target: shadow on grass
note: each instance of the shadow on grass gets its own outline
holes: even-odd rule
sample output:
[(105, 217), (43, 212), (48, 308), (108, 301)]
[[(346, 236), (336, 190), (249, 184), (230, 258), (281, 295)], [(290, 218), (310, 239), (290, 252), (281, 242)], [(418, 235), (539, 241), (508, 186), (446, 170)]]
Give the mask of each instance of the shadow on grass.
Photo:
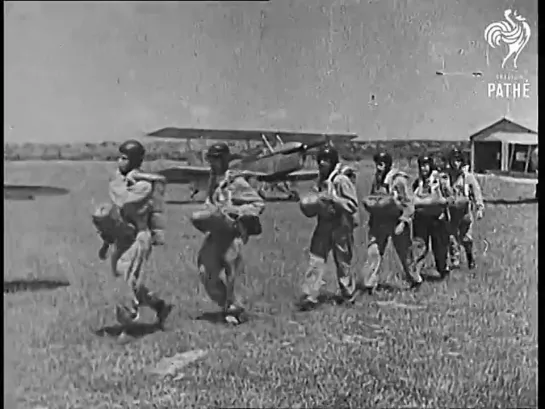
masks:
[(517, 199), (486, 199), (483, 201), (487, 204), (496, 205), (518, 205), (525, 204), (538, 203), (538, 199), (536, 198), (521, 198)]
[[(212, 312), (205, 312), (195, 317), (194, 320), (199, 321), (206, 321), (210, 323), (215, 324), (231, 325), (226, 322), (224, 317), (225, 317), (224, 313), (220, 311), (216, 311)], [(236, 326), (242, 325), (250, 321), (253, 321), (259, 318), (259, 316), (253, 312), (245, 311), (239, 317), (240, 323)]]
[(187, 199), (189, 200), (169, 200), (165, 201), (166, 204), (173, 205), (183, 205), (200, 204), (204, 203), (204, 200), (193, 200)]
[(19, 185), (10, 185), (4, 184), (4, 199), (13, 200), (34, 200), (38, 196), (55, 196), (64, 195), (69, 193), (69, 189), (47, 186), (41, 186)]
[(393, 284), (389, 283), (379, 283), (377, 286), (376, 291), (380, 293), (380, 292), (385, 293), (399, 293), (404, 291), (404, 288), (398, 285)]
[(215, 324), (220, 324), (225, 323), (223, 311), (215, 311), (213, 312), (205, 312), (195, 317), (194, 320), (201, 321), (206, 321)]
[(292, 202), (294, 203), (299, 201), (299, 199), (291, 197), (271, 197), (267, 198), (264, 198), (264, 201), (268, 203), (287, 202)]
[(16, 280), (4, 281), (4, 294), (11, 293), (47, 290), (52, 290), (56, 289), (60, 287), (65, 287), (70, 285), (68, 281), (64, 280), (42, 279), (18, 279)]
[(446, 281), (448, 277), (442, 277), (438, 275), (428, 275), (422, 274), (422, 279), (423, 277), (424, 282), (431, 282), (429, 283)]
[(148, 323), (135, 323), (130, 325), (123, 325), (119, 324), (110, 326), (106, 326), (97, 330), (93, 330), (94, 334), (100, 337), (108, 337), (117, 338), (123, 334), (135, 339), (141, 338), (147, 335), (150, 335), (156, 332), (159, 332), (164, 330), (159, 324), (155, 323), (152, 324)]

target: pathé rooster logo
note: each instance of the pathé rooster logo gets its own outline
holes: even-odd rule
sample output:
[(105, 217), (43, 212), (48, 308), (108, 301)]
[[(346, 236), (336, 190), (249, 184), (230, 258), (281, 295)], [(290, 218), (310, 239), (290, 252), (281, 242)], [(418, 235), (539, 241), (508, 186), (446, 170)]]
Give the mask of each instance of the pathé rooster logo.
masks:
[(525, 18), (521, 16), (515, 11), (509, 9), (504, 11), (505, 21), (494, 22), (486, 27), (484, 34), (485, 39), (492, 48), (497, 48), (502, 42), (508, 46), (508, 52), (502, 63), (501, 67), (503, 68), (510, 57), (514, 56), (513, 61), (514, 68), (517, 68), (517, 60), (520, 53), (528, 42), (531, 35), (531, 29)]

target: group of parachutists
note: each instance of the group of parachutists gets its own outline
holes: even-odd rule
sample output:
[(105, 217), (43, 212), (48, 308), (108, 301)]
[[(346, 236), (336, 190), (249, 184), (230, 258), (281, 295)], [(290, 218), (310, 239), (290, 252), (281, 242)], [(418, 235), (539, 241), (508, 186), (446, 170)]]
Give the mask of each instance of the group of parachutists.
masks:
[[(332, 145), (323, 145), (315, 157), (319, 168), (319, 176), (315, 186), (298, 201), (303, 216), (317, 219), (311, 239), (308, 266), (300, 289), (301, 297), (295, 303), (297, 310), (308, 311), (319, 306), (328, 255), (332, 253), (336, 269), (339, 292), (336, 298), (337, 304), (352, 304), (363, 295), (372, 295), (379, 285), (379, 270), (390, 238), (400, 260), (407, 290), (417, 290), (423, 282), (422, 272), (431, 248), (439, 278), (446, 278), (452, 270), (460, 267), (463, 252), (469, 269), (475, 269), (472, 229), (475, 220), (483, 218), (484, 204), (480, 186), (476, 178), (470, 171), (462, 152), (455, 148), (447, 155), (421, 155), (418, 159), (418, 177), (412, 182), (408, 174), (394, 167), (392, 157), (388, 152), (378, 151), (373, 158), (376, 169), (368, 196), (361, 200), (356, 191), (356, 170), (340, 161), (338, 152)], [(144, 283), (143, 269), (154, 245), (164, 245), (166, 179), (161, 175), (143, 172), (141, 168), (145, 154), (144, 146), (136, 140), (129, 140), (119, 146), (118, 170), (109, 183), (110, 202), (99, 206), (91, 217), (102, 241), (98, 256), (102, 261), (110, 256), (114, 277), (122, 276), (131, 289), (132, 299), (128, 305), (118, 303), (115, 308), (116, 318), (124, 327), (138, 320), (140, 306), (147, 306), (155, 312), (157, 325), (162, 328), (173, 306), (148, 289)], [(210, 299), (219, 305), (225, 322), (234, 325), (242, 324), (249, 316), (235, 294), (235, 282), (243, 270), (243, 248), (250, 237), (262, 234), (260, 218), (265, 209), (264, 200), (241, 173), (229, 169), (231, 154), (227, 143), (216, 143), (208, 149), (206, 156), (211, 168), (207, 196), (203, 209), (192, 213), (191, 220), (193, 226), (204, 234), (204, 240), (198, 252), (197, 263), (200, 279)], [(351, 266), (354, 256), (354, 231), (360, 224), (360, 204), (369, 214), (367, 229), (367, 252), (364, 266), (356, 273)]]

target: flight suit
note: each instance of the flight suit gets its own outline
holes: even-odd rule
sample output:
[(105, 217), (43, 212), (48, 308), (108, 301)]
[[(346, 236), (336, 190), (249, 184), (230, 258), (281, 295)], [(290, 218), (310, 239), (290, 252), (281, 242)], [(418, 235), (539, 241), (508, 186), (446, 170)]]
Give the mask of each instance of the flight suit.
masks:
[[(244, 178), (235, 171), (228, 170), (222, 177), (210, 176), (208, 195), (205, 203), (208, 207), (208, 211), (218, 214), (221, 218), (218, 223), (218, 227), (206, 232), (205, 239), (198, 253), (197, 262), (201, 281), (210, 298), (226, 311), (230, 309), (242, 309), (235, 297), (234, 289), (235, 279), (243, 272), (243, 261), (242, 248), (251, 235), (260, 234), (261, 226), (247, 226), (242, 223), (237, 223), (237, 219), (243, 220), (247, 215), (258, 221), (258, 216), (264, 211), (265, 205), (263, 200)], [(199, 228), (198, 221), (199, 215), (195, 214), (192, 220), (194, 225)], [(224, 271), (224, 277), (220, 274)]]
[(481, 188), (474, 174), (468, 171), (456, 172), (451, 168), (450, 179), (453, 191), (455, 197), (464, 197), (469, 199), (469, 205), (463, 209), (450, 208), (451, 220), (451, 232), (453, 233), (455, 240), (451, 242), (451, 251), (452, 263), (454, 267), (458, 267), (460, 264), (461, 246), (463, 246), (466, 253), (468, 264), (474, 263), (473, 250), (473, 227), (474, 221), (473, 210), (476, 210), (481, 215), (484, 209), (484, 203)]
[(354, 176), (350, 168), (338, 163), (326, 180), (319, 180), (315, 188), (316, 192), (323, 193), (332, 198), (336, 209), (335, 213), (331, 215), (317, 214), (317, 224), (312, 235), (310, 246), (309, 264), (302, 287), (303, 296), (308, 300), (316, 302), (324, 282), (323, 278), (329, 253), (332, 251), (336, 269), (338, 283), (342, 297), (351, 297), (355, 290), (355, 282), (351, 268), (351, 263), (353, 258), (354, 230), (358, 223), (359, 216), (357, 195), (354, 183)]
[(415, 213), (413, 223), (413, 241), (416, 272), (420, 275), (425, 264), (425, 259), (431, 245), (437, 271), (443, 276), (448, 272), (449, 230), (450, 215), (446, 203), (436, 207), (431, 212), (429, 209), (419, 208), (419, 200), (428, 198), (437, 199), (451, 197), (452, 193), (448, 176), (443, 172), (432, 171), (429, 177), (417, 179), (413, 184), (413, 188), (415, 199)]
[(138, 168), (124, 176), (118, 171), (110, 183), (109, 190), (110, 197), (113, 203), (118, 209), (122, 219), (125, 224), (124, 229), (133, 229), (134, 234), (119, 234), (113, 244), (114, 248), (110, 258), (112, 270), (115, 276), (123, 276), (133, 293), (133, 310), (137, 310), (139, 305), (147, 305), (157, 311), (162, 301), (147, 289), (144, 283), (144, 266), (152, 251), (152, 232), (149, 226), (149, 222), (153, 207), (153, 186), (151, 182), (143, 180), (136, 181), (130, 176), (136, 172), (141, 172)]
[[(390, 237), (401, 262), (405, 277), (412, 285), (422, 283), (422, 278), (414, 269), (414, 260), (412, 250), (412, 220), (414, 213), (413, 195), (408, 180), (408, 175), (396, 169), (390, 169), (382, 182), (375, 176), (371, 189), (371, 195), (383, 195), (392, 196), (402, 209), (400, 216), (396, 217), (378, 215), (371, 213), (369, 218), (368, 229), (368, 240), (367, 259), (362, 270), (363, 285), (370, 290), (374, 289), (378, 285), (379, 273), (383, 257)], [(403, 231), (400, 235), (395, 235), (395, 228), (402, 221), (406, 223)]]

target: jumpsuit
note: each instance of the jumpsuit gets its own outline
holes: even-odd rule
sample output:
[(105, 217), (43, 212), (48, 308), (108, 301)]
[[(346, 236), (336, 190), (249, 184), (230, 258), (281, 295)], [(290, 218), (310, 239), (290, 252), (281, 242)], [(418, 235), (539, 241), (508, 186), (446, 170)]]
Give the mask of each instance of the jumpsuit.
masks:
[(351, 268), (353, 256), (354, 230), (358, 223), (359, 210), (356, 190), (353, 179), (351, 179), (352, 169), (341, 164), (337, 164), (327, 179), (318, 181), (314, 191), (327, 194), (332, 200), (337, 211), (330, 217), (319, 214), (317, 218), (317, 224), (312, 235), (310, 245), (309, 265), (302, 286), (302, 292), (305, 299), (317, 303), (321, 288), (324, 284), (323, 278), (329, 253), (332, 252), (336, 268), (337, 280), (342, 296), (346, 298), (351, 297), (355, 290), (355, 282)]
[[(199, 229), (197, 220), (205, 213), (214, 214), (220, 217), (219, 227), (205, 232), (206, 236), (198, 253), (197, 262), (201, 281), (209, 297), (226, 312), (232, 309), (243, 310), (236, 298), (234, 289), (236, 277), (243, 273), (243, 260), (242, 249), (251, 235), (260, 233), (261, 225), (258, 226), (258, 231), (254, 232), (249, 231), (243, 224), (236, 224), (235, 219), (251, 215), (258, 221), (258, 216), (264, 211), (265, 205), (263, 200), (259, 195), (250, 185), (245, 178), (230, 170), (220, 177), (211, 174), (209, 185), (209, 193), (205, 203), (209, 208), (203, 212), (197, 212), (193, 215), (192, 222)], [(224, 272), (224, 276), (220, 273)]]
[(450, 243), (451, 251), (452, 265), (457, 268), (460, 264), (461, 246), (465, 250), (467, 261), (470, 265), (474, 262), (473, 247), (473, 231), (474, 217), (472, 212), (474, 209), (481, 213), (484, 209), (484, 203), (481, 188), (474, 174), (468, 171), (456, 172), (451, 169), (450, 179), (455, 197), (464, 197), (469, 199), (469, 205), (463, 209), (450, 208), (451, 220), (451, 231), (455, 239)]
[[(390, 169), (382, 181), (378, 179), (378, 175), (374, 178), (371, 189), (371, 195), (392, 195), (401, 208), (400, 216), (383, 215), (371, 213), (369, 218), (368, 229), (368, 241), (367, 258), (362, 270), (363, 286), (369, 290), (374, 290), (378, 286), (379, 273), (385, 251), (390, 237), (401, 262), (405, 277), (412, 285), (422, 283), (422, 278), (414, 269), (414, 261), (412, 249), (412, 220), (414, 213), (413, 195), (408, 180), (408, 175), (396, 169)], [(400, 222), (405, 222), (405, 229), (397, 236), (394, 230)]]
[(449, 180), (446, 174), (433, 171), (428, 178), (419, 178), (414, 182), (413, 187), (415, 198), (415, 214), (413, 224), (413, 241), (416, 273), (421, 274), (425, 263), (425, 259), (431, 245), (431, 249), (434, 256), (436, 268), (441, 276), (445, 276), (448, 272), (449, 228), (450, 214), (447, 207), (442, 205), (430, 211), (419, 206), (419, 200), (427, 198), (445, 198), (451, 196), (452, 193), (449, 184)]
[(109, 189), (110, 197), (114, 205), (118, 207), (121, 217), (125, 223), (125, 227), (133, 229), (134, 235), (120, 234), (113, 243), (114, 249), (111, 255), (111, 267), (115, 276), (122, 276), (129, 286), (133, 296), (132, 305), (132, 310), (137, 312), (139, 306), (146, 305), (157, 311), (163, 304), (162, 300), (148, 290), (144, 283), (144, 266), (152, 251), (152, 233), (149, 226), (149, 220), (152, 212), (153, 186), (151, 182), (142, 180), (136, 181), (131, 177), (131, 172), (141, 172), (137, 169), (130, 172), (125, 176), (118, 172), (110, 184)]

